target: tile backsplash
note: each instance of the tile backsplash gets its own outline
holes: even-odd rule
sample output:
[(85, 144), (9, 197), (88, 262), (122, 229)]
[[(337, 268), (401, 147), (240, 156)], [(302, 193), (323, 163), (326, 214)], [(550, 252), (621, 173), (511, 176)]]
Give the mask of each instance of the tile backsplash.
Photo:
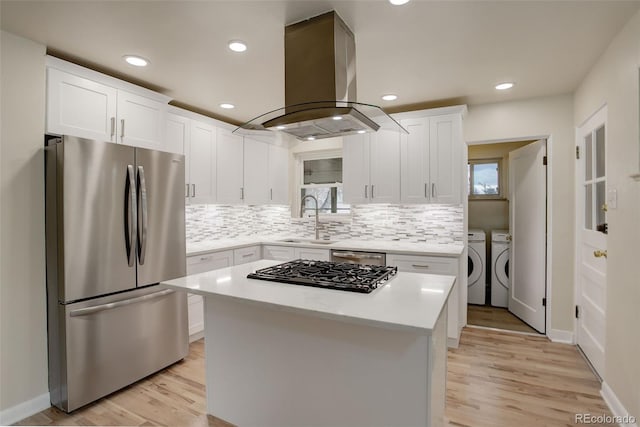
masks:
[[(463, 210), (462, 205), (431, 204), (427, 205), (403, 205), (378, 204), (374, 205), (351, 205), (351, 217), (345, 217), (334, 220), (320, 219), (320, 239), (328, 236), (333, 240), (347, 239), (360, 240), (390, 240), (439, 244), (458, 242), (463, 241)], [(247, 237), (255, 235), (282, 235), (314, 238), (314, 217), (298, 218), (291, 218), (290, 205), (247, 206), (241, 205), (188, 205), (186, 209), (186, 231), (188, 243), (195, 243), (212, 240)]]

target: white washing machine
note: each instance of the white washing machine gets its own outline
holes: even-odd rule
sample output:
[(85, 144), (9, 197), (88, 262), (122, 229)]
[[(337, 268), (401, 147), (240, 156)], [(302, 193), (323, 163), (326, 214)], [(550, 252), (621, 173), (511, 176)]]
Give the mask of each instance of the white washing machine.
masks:
[(510, 255), (511, 237), (508, 230), (493, 230), (491, 233), (491, 265), (492, 269), (491, 280), (491, 305), (498, 307), (507, 307), (510, 283), (509, 272), (509, 261)]
[(486, 234), (483, 230), (477, 229), (470, 229), (468, 233), (468, 304), (485, 305), (486, 289), (486, 275), (485, 271), (486, 261)]

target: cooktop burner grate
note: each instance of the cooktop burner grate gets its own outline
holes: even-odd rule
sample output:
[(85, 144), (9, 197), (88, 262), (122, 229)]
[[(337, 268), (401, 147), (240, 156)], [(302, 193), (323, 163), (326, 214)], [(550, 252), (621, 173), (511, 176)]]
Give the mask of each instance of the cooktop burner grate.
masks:
[(247, 278), (286, 283), (364, 293), (369, 293), (381, 286), (397, 274), (397, 267), (368, 265), (299, 259), (258, 270), (249, 274)]

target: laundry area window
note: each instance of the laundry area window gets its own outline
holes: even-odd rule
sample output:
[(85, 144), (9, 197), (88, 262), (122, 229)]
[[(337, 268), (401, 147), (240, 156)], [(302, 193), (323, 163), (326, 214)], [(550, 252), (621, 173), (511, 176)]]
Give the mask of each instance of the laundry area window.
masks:
[[(332, 157), (328, 158), (302, 159), (301, 166), (300, 201), (306, 195), (312, 195), (317, 198), (318, 204), (319, 212), (323, 214), (338, 214), (350, 212), (350, 206), (343, 201), (343, 189), (342, 184), (343, 180), (342, 163), (342, 157)], [(315, 203), (310, 197), (304, 200), (304, 208), (303, 215), (315, 214)]]
[(502, 197), (502, 189), (500, 184), (501, 180), (501, 159), (484, 159), (480, 160), (470, 160), (468, 164), (468, 192), (469, 198), (478, 199), (494, 199)]

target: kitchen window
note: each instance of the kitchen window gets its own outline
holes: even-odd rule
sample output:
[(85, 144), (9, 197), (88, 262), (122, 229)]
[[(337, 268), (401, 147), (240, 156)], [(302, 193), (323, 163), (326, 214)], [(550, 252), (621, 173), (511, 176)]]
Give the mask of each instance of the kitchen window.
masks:
[(502, 198), (501, 171), (501, 159), (482, 159), (480, 160), (469, 160), (468, 165), (468, 195), (470, 199), (493, 199)]
[[(300, 202), (305, 195), (312, 195), (317, 198), (319, 213), (325, 215), (348, 214), (350, 211), (350, 205), (344, 203), (343, 199), (342, 176), (342, 157), (327, 155), (327, 157), (320, 157), (316, 156), (307, 156), (299, 158), (299, 174), (300, 178), (299, 185), (299, 192), (298, 207)], [(315, 202), (310, 198), (305, 199), (303, 215), (313, 215), (315, 212)]]

